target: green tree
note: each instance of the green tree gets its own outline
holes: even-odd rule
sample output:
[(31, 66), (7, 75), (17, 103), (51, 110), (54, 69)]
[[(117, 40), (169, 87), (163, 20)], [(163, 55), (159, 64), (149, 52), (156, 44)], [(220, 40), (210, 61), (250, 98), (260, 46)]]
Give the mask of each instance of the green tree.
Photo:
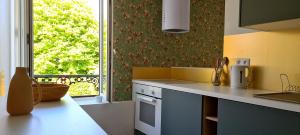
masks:
[[(34, 26), (34, 74), (55, 74), (59, 75), (64, 74), (98, 74), (99, 68), (99, 23), (95, 17), (91, 8), (87, 6), (87, 0), (33, 0)], [(98, 93), (93, 84), (81, 82), (71, 85), (69, 92), (71, 96), (90, 95), (94, 95)], [(104, 31), (103, 35), (104, 39), (103, 44), (104, 48), (102, 53), (104, 54), (102, 59), (104, 64), (102, 68), (105, 75), (107, 70), (106, 65), (106, 50), (107, 24), (104, 20)], [(105, 90), (107, 86), (103, 85), (102, 88)]]
[(87, 0), (33, 0), (34, 12), (34, 74), (92, 74), (97, 72), (99, 63), (99, 27), (91, 8), (87, 6)]

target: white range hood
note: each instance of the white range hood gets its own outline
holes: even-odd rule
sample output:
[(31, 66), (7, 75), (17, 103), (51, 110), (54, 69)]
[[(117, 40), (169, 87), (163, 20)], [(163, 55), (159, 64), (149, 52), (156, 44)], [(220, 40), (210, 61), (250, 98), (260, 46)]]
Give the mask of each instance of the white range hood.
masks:
[(172, 33), (184, 33), (189, 32), (190, 26), (190, 0), (163, 0), (162, 17), (162, 31)]

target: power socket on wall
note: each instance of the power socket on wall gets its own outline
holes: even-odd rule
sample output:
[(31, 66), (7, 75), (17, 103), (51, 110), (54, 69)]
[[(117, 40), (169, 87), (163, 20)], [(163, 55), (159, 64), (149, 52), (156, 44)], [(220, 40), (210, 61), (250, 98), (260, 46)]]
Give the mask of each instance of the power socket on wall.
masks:
[(237, 58), (236, 61), (236, 63), (234, 64), (239, 65), (246, 66), (250, 66), (250, 58)]

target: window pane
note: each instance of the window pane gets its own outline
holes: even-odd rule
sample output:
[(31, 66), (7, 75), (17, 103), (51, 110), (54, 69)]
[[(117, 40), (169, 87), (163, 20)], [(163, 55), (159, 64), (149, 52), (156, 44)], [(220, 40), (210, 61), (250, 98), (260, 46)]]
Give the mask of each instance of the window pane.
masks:
[(155, 107), (154, 105), (142, 102), (140, 102), (140, 121), (141, 121), (148, 124), (148, 125), (152, 125), (150, 126), (155, 127)]
[[(100, 22), (100, 9), (99, 0), (33, 0), (33, 27), (34, 31), (33, 35), (34, 41), (33, 54), (34, 60), (33, 67), (34, 76), (40, 81), (49, 83), (65, 83), (72, 86), (70, 86), (69, 94), (72, 96), (99, 95), (99, 89), (104, 87), (98, 83), (107, 72), (105, 68), (100, 68), (104, 65), (100, 65), (100, 59), (102, 59), (103, 63), (106, 63), (106, 55), (101, 55), (102, 53), (106, 53), (106, 41), (100, 42)], [(106, 36), (102, 38), (106, 40)]]

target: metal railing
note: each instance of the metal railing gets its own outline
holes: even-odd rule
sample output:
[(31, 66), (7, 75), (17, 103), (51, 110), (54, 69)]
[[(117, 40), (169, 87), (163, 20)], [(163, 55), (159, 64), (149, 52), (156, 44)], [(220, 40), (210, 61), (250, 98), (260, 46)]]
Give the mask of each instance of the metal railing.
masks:
[[(99, 91), (99, 95), (101, 93), (103, 93), (103, 88), (101, 87), (100, 80), (100, 76), (98, 75), (33, 75), (33, 78), (37, 80), (38, 82), (45, 83), (49, 83), (64, 84), (69, 85), (69, 86), (73, 84), (85, 82), (83, 83), (89, 83), (94, 85), (96, 91)], [(103, 75), (101, 78), (103, 83), (104, 82), (106, 81), (106, 76)], [(85, 94), (84, 96), (86, 96)]]

